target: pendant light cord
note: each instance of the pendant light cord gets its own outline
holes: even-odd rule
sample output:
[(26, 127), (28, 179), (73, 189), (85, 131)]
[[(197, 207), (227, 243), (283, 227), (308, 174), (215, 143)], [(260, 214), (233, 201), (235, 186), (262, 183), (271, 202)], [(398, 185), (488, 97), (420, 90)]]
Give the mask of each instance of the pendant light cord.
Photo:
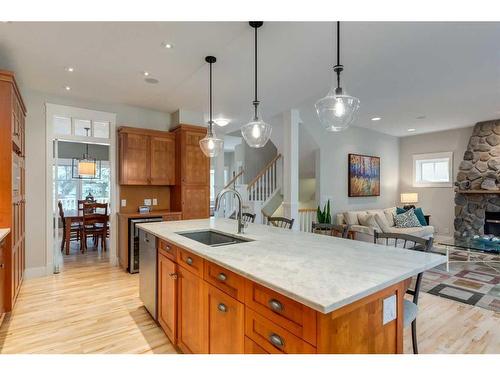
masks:
[(254, 116), (256, 120), (258, 118), (257, 113), (257, 109), (259, 104), (258, 97), (258, 78), (257, 80), (258, 74), (257, 66), (258, 56), (258, 52), (257, 45), (258, 47), (257, 34), (257, 27), (254, 28), (255, 32), (254, 42), (255, 52), (255, 98), (253, 103), (254, 107)]
[(210, 62), (209, 65), (209, 130), (210, 136), (212, 133), (212, 62)]
[[(337, 21), (337, 66), (340, 66), (340, 21)], [(342, 70), (337, 70), (337, 87), (340, 87), (340, 71)]]

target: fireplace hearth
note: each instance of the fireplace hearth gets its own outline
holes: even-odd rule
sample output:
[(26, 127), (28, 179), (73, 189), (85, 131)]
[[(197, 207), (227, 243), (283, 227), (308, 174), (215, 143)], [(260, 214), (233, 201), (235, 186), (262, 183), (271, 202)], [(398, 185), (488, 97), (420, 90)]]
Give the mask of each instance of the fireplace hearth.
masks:
[(500, 212), (488, 212), (488, 210), (485, 214), (484, 234), (490, 234), (496, 236), (500, 236)]

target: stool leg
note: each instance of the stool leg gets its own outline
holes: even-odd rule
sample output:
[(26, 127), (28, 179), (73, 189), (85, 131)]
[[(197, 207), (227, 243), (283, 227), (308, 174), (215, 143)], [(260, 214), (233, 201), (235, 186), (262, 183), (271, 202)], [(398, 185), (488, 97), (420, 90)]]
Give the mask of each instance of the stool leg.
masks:
[(412, 335), (412, 340), (413, 350), (414, 354), (418, 354), (417, 334), (416, 320), (416, 318), (412, 323), (411, 327)]

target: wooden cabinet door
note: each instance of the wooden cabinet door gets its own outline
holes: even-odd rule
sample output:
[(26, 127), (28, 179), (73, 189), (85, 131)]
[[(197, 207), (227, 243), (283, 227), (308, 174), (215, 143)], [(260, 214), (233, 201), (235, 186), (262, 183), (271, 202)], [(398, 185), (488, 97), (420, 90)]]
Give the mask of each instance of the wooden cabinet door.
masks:
[(195, 131), (185, 130), (184, 133), (183, 152), (182, 150), (183, 161), (182, 182), (186, 184), (194, 184), (209, 185), (209, 168), (210, 158), (206, 157), (201, 150), (199, 143), (200, 140), (205, 137), (205, 134), (199, 131)]
[(197, 185), (193, 186), (189, 185), (182, 185), (182, 215), (184, 220), (193, 219), (208, 218), (210, 215), (210, 190), (209, 186), (201, 186)]
[(173, 344), (176, 344), (177, 332), (177, 283), (176, 264), (160, 253), (158, 256), (158, 320), (160, 324), (167, 336)]
[(0, 316), (6, 310), (5, 307), (5, 291), (6, 285), (7, 283), (5, 277), (6, 273), (5, 266), (6, 268), (5, 261), (6, 263), (5, 247), (4, 242), (0, 242)]
[(150, 136), (150, 166), (151, 164), (150, 183), (153, 185), (175, 185), (175, 142), (173, 138), (168, 137)]
[(208, 322), (206, 314), (206, 289), (204, 281), (199, 277), (179, 266), (178, 271), (178, 327), (177, 342), (182, 351), (186, 353), (203, 354), (208, 354)]
[(244, 305), (240, 302), (212, 286), (208, 286), (208, 303), (209, 337), (209, 354), (244, 354)]
[(120, 136), (120, 184), (125, 185), (145, 185), (149, 184), (150, 180), (149, 149), (149, 136), (140, 134), (126, 133), (122, 133)]

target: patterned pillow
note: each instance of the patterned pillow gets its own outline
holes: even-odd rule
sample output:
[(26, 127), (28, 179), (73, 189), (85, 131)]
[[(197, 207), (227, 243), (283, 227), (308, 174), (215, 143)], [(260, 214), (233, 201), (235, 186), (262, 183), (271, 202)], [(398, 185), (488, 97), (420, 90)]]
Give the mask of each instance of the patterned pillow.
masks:
[(414, 212), (414, 208), (409, 210), (403, 213), (399, 214), (394, 217), (395, 225), (398, 228), (405, 228), (420, 227), (422, 226)]

